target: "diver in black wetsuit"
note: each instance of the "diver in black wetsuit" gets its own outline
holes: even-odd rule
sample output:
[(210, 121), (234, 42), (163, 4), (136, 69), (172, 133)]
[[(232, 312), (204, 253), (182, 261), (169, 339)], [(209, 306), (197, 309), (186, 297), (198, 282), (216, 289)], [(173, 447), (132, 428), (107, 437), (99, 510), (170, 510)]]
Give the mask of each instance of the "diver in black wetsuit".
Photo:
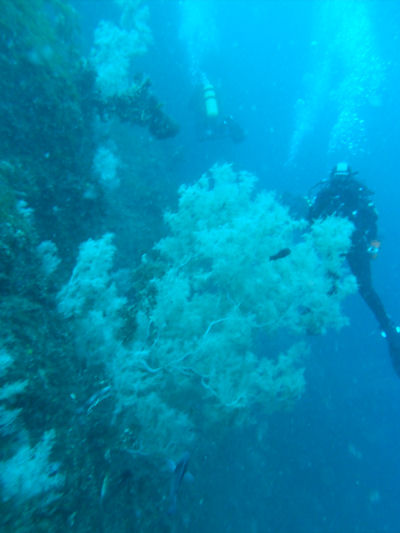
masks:
[(347, 255), (347, 260), (352, 271), (357, 280), (360, 294), (375, 316), (382, 330), (382, 334), (387, 340), (390, 354), (395, 371), (400, 376), (400, 330), (388, 316), (382, 303), (372, 284), (371, 269), (371, 259), (376, 256), (379, 249), (379, 242), (377, 238), (377, 215), (374, 204), (371, 199), (373, 193), (354, 177), (357, 173), (351, 171), (347, 163), (339, 163), (332, 171), (330, 179), (318, 184), (319, 190), (312, 201), (309, 214), (311, 220), (322, 218), (335, 214), (347, 218), (353, 223), (355, 228), (352, 235), (352, 245)]

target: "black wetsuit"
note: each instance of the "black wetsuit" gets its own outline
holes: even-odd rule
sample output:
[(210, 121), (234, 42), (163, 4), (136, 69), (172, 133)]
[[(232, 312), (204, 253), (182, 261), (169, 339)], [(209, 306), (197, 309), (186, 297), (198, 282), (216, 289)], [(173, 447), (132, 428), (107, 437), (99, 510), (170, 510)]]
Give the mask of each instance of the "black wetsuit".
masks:
[(393, 365), (398, 375), (400, 376), (400, 336), (396, 329), (395, 325), (388, 316), (382, 303), (372, 284), (371, 267), (371, 254), (369, 250), (372, 241), (377, 240), (377, 214), (371, 198), (373, 193), (352, 176), (339, 176), (335, 175), (326, 182), (322, 183), (310, 208), (310, 219), (324, 218), (330, 215), (336, 215), (348, 218), (353, 223), (355, 228), (352, 237), (352, 245), (347, 255), (347, 260), (352, 271), (357, 280), (360, 294), (373, 313), (386, 336)]

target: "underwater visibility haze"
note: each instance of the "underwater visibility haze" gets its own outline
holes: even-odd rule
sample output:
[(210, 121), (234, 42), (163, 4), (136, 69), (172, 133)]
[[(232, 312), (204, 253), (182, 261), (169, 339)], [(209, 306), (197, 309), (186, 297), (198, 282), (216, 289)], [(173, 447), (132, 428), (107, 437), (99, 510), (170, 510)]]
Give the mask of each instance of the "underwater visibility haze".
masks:
[(399, 168), (400, 4), (393, 0), (0, 0), (0, 531), (7, 533), (57, 532), (264, 533), (400, 533), (400, 277)]

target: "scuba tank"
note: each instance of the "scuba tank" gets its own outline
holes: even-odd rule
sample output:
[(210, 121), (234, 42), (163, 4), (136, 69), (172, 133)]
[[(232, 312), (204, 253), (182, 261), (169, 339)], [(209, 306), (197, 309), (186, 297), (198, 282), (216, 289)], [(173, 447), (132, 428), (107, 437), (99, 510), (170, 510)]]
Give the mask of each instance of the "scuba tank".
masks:
[(205, 79), (203, 83), (203, 95), (206, 114), (208, 118), (218, 117), (219, 112), (218, 103), (214, 87), (209, 81)]

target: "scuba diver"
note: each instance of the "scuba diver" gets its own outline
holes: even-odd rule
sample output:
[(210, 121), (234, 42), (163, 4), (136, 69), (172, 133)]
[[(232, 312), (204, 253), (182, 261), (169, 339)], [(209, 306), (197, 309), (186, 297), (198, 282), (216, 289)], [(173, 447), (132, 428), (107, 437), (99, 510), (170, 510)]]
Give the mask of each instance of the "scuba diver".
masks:
[(375, 258), (379, 251), (380, 244), (377, 238), (377, 213), (371, 198), (373, 194), (370, 190), (355, 178), (357, 172), (353, 172), (347, 163), (338, 163), (332, 171), (329, 179), (317, 184), (319, 190), (312, 200), (309, 212), (310, 220), (336, 215), (348, 218), (354, 225), (354, 230), (352, 236), (352, 245), (347, 255), (349, 266), (357, 281), (360, 294), (376, 318), (382, 330), (382, 336), (386, 338), (393, 366), (396, 372), (400, 378), (400, 328), (396, 326), (387, 314), (381, 301), (372, 284), (371, 267), (371, 259)]
[(205, 75), (202, 76), (201, 99), (202, 117), (198, 125), (198, 136), (200, 140), (211, 140), (227, 138), (236, 143), (242, 142), (245, 138), (245, 133), (242, 127), (236, 121), (232, 115), (222, 116), (220, 114), (218, 101), (214, 86), (208, 80)]

